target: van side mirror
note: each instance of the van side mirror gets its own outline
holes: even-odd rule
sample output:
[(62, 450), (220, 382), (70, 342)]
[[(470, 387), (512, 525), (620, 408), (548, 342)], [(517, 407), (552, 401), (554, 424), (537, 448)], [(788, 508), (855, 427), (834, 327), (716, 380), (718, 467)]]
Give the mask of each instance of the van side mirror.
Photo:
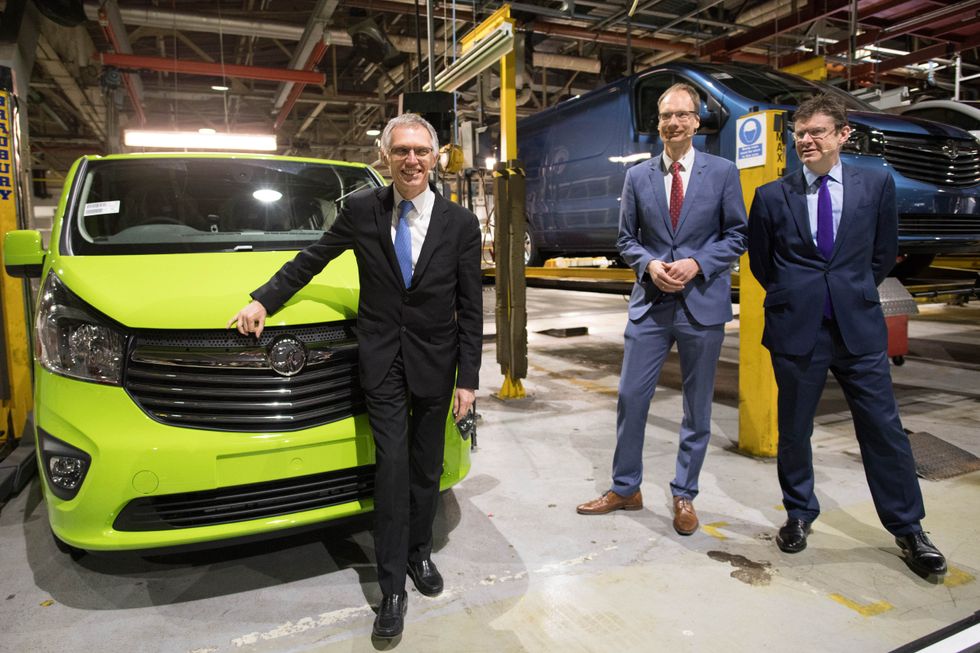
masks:
[(39, 231), (33, 230), (17, 230), (9, 232), (5, 235), (3, 249), (3, 260), (7, 274), (14, 277), (32, 277), (37, 278), (41, 277), (44, 255), (41, 244), (41, 235)]
[(698, 132), (700, 134), (713, 134), (719, 132), (728, 117), (728, 112), (725, 107), (718, 102), (714, 97), (709, 96), (706, 101), (702, 106), (700, 117), (700, 126)]
[(721, 128), (722, 121), (718, 111), (709, 110), (709, 111), (704, 112), (699, 116), (700, 120), (700, 125), (698, 129), (698, 134), (710, 134), (717, 133)]

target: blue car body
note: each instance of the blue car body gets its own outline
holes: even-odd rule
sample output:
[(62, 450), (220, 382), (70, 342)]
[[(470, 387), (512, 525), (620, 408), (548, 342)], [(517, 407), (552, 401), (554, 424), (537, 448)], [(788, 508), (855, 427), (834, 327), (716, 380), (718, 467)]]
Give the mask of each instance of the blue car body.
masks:
[(762, 66), (673, 62), (638, 73), (524, 119), (518, 123), (518, 155), (526, 170), (528, 228), (534, 249), (540, 254), (615, 254), (620, 196), (626, 169), (663, 149), (656, 128), (656, 102), (662, 92), (677, 81), (691, 83), (702, 97), (701, 127), (693, 142), (696, 148), (735, 161), (737, 118), (752, 111), (774, 109), (788, 111), (785, 136), (787, 170), (800, 166), (791, 139), (793, 109), (804, 99), (824, 91), (838, 94), (847, 104), (853, 133), (841, 156), (847, 165), (886, 168), (895, 179), (899, 215), (900, 252), (911, 255), (980, 251), (980, 145), (968, 132), (938, 123), (883, 113), (838, 89)]

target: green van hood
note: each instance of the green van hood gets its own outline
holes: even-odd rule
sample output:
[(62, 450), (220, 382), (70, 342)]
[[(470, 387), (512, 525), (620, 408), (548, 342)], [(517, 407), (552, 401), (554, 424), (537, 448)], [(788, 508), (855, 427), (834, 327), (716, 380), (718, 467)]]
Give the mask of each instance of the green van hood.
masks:
[[(229, 320), (250, 301), (249, 293), (261, 286), (285, 263), (295, 256), (295, 251), (191, 254), (56, 257), (49, 266), (73, 292), (94, 308), (127, 327), (163, 329), (204, 329), (225, 328)], [(285, 306), (267, 320), (269, 326), (307, 324), (355, 318), (359, 291), (356, 263), (352, 252), (345, 252), (288, 301)]]

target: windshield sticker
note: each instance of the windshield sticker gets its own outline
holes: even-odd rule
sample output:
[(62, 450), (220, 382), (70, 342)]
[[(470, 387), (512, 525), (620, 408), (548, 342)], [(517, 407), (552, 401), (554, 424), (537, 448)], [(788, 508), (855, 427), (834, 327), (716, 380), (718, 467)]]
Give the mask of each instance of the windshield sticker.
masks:
[(724, 72), (719, 72), (711, 75), (714, 78), (720, 80), (731, 79), (733, 78), (731, 74)]
[(87, 203), (84, 208), (84, 216), (90, 216), (108, 214), (114, 214), (119, 213), (120, 207), (120, 203), (119, 199), (114, 201), (99, 202), (91, 203)]

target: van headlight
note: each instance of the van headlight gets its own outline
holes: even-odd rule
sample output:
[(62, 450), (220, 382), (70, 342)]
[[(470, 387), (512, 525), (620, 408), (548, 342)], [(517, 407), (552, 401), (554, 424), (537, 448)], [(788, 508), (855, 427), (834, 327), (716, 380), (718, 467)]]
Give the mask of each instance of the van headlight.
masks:
[(122, 371), (126, 338), (108, 324), (106, 319), (70, 291), (53, 272), (48, 274), (41, 292), (36, 324), (35, 355), (42, 367), (57, 374), (73, 378), (105, 384), (120, 385), (122, 381)]
[(841, 148), (842, 152), (868, 156), (884, 156), (884, 136), (882, 132), (860, 125), (851, 124), (851, 133), (848, 139)]

